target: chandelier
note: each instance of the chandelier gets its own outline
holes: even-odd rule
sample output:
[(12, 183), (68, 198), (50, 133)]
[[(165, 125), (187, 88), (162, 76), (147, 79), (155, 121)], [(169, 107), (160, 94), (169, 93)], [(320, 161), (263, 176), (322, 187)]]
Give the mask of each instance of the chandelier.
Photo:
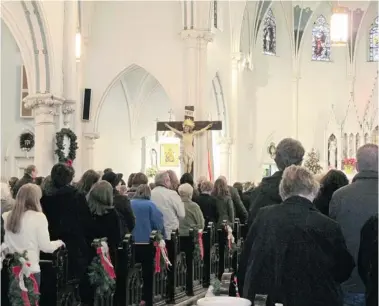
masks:
[(348, 41), (349, 33), (349, 12), (348, 8), (339, 6), (335, 6), (337, 7), (333, 7), (332, 11), (331, 22), (331, 30), (330, 32), (331, 44), (335, 46), (346, 45)]

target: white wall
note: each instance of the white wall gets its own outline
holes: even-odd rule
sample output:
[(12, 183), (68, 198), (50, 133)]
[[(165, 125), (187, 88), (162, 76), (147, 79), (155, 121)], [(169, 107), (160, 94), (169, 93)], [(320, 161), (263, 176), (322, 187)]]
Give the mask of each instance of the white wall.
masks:
[[(21, 74), (22, 60), (20, 52), (15, 40), (6, 25), (1, 20), (1, 177), (17, 176), (20, 174), (17, 168), (16, 156), (18, 158), (27, 156), (19, 148), (19, 135), (26, 130), (33, 131), (33, 119), (26, 119), (20, 118), (21, 88)], [(28, 154), (33, 157), (33, 151)], [(33, 163), (33, 158), (31, 158), (29, 163)]]

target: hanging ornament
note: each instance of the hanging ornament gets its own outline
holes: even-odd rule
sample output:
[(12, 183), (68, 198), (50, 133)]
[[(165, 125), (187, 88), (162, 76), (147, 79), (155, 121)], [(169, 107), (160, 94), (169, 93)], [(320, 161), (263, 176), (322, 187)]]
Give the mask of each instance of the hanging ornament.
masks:
[(348, 8), (339, 6), (337, 6), (332, 9), (331, 24), (331, 30), (330, 35), (331, 39), (331, 43), (333, 46), (337, 46), (346, 45), (348, 41), (349, 35), (349, 12)]

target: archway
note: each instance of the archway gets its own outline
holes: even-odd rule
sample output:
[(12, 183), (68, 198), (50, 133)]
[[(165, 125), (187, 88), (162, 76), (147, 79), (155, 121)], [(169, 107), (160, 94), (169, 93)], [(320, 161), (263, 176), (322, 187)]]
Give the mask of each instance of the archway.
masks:
[(94, 154), (94, 168), (101, 169), (108, 167), (116, 169), (120, 172), (125, 173), (137, 172), (144, 168), (146, 146), (151, 142), (155, 142), (156, 126), (156, 120), (168, 120), (171, 103), (165, 91), (157, 79), (151, 74), (143, 68), (134, 64), (130, 66), (114, 79), (103, 96), (99, 104), (95, 117), (95, 130), (99, 133), (100, 137), (96, 142)]

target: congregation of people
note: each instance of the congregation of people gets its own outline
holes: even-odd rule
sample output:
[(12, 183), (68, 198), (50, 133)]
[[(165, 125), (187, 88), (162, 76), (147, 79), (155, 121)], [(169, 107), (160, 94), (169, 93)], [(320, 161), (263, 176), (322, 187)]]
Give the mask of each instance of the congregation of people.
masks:
[[(171, 231), (177, 231), (182, 238), (188, 236), (191, 228), (205, 229), (210, 221), (218, 228), (225, 220), (232, 228), (236, 217), (249, 228), (241, 253), (237, 275), (239, 295), (253, 302), (257, 295), (267, 295), (267, 306), (274, 306), (276, 302), (288, 306), (373, 306), (378, 304), (378, 145), (365, 144), (357, 152), (357, 173), (351, 183), (342, 171), (332, 169), (322, 176), (316, 176), (302, 166), (305, 150), (299, 141), (287, 138), (278, 143), (274, 160), (279, 170), (271, 176), (263, 178), (260, 184), (247, 190), (237, 181), (232, 187), (223, 175), (213, 182), (202, 176), (195, 181), (191, 174), (185, 173), (179, 180), (174, 171), (161, 171), (155, 176), (154, 183), (149, 184), (147, 176), (143, 172), (130, 174), (125, 183), (122, 173), (117, 173), (109, 168), (102, 171), (88, 170), (75, 182), (75, 170), (70, 164), (60, 163), (54, 165), (49, 176), (43, 178), (38, 176), (38, 169), (32, 165), (26, 168), (23, 178), (13, 178), (1, 183), (2, 249), (10, 253), (27, 251), (30, 266), (39, 284), (41, 280), (39, 261), (40, 252), (51, 253), (62, 246), (68, 250), (69, 278), (78, 280), (81, 305), (93, 305), (93, 290), (88, 279), (88, 267), (96, 254), (91, 244), (94, 239), (106, 237), (112, 259), (125, 234), (132, 234), (134, 244), (141, 246), (135, 254), (136, 262), (141, 262), (144, 287), (153, 286), (149, 271), (145, 264), (149, 259), (145, 252), (149, 245), (151, 232), (155, 230), (160, 232), (166, 241), (171, 240)], [(146, 297), (143, 289), (142, 300)]]

